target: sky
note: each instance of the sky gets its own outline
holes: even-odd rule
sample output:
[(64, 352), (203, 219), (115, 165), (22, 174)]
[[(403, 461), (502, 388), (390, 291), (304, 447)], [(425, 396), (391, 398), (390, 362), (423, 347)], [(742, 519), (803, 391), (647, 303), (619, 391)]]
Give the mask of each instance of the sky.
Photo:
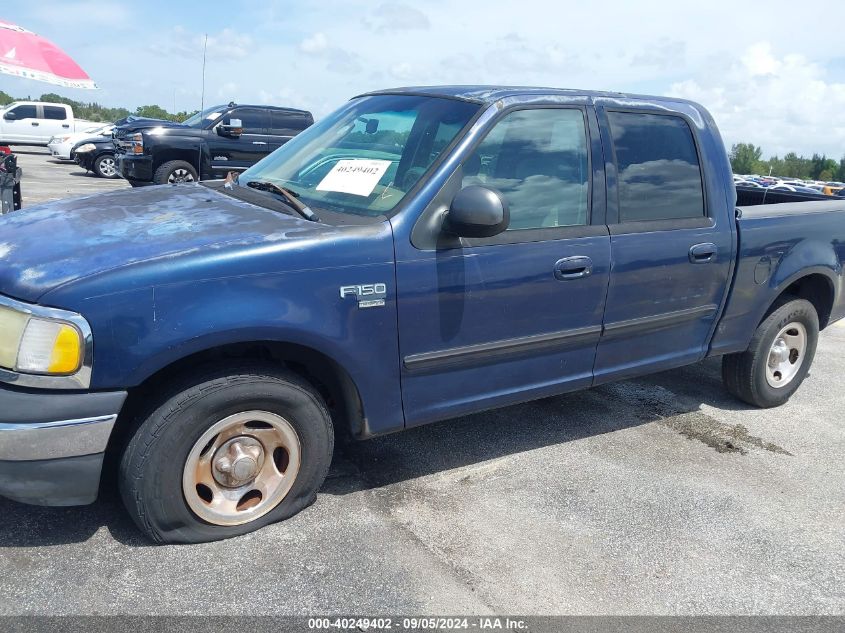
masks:
[(169, 110), (198, 110), (202, 99), (202, 52), (205, 33), (209, 36), (204, 105), (229, 102), (274, 104), (310, 109), (318, 119), (362, 91), (400, 86), (461, 83), (566, 87), (678, 96), (699, 101), (713, 113), (727, 145), (746, 141), (762, 146), (764, 157), (794, 151), (808, 155), (817, 152), (838, 158), (845, 155), (845, 19), (841, 2), (822, 0), (807, 5), (791, 2), (605, 0), (601, 3), (527, 0), (386, 0), (303, 1), (247, 0), (224, 3), (99, 0), (41, 0), (30, 3), (10, 3), (0, 17), (45, 36), (69, 53), (100, 86), (96, 91), (72, 90), (0, 75), (0, 89), (16, 97), (56, 92), (69, 98), (131, 108), (155, 102)]

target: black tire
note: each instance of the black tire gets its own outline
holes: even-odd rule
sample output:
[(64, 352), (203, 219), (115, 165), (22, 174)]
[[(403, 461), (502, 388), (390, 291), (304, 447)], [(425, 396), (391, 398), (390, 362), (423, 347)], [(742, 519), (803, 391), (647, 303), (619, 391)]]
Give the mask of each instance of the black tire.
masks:
[[(722, 376), (725, 387), (732, 394), (745, 402), (761, 408), (769, 408), (784, 404), (798, 389), (808, 373), (815, 355), (819, 332), (819, 323), (817, 311), (811, 303), (802, 299), (788, 297), (781, 300), (776, 308), (760, 324), (756, 330), (746, 351), (741, 353), (725, 355), (722, 362)], [(801, 364), (794, 376), (788, 383), (781, 387), (774, 387), (767, 381), (767, 365), (772, 347), (780, 331), (790, 323), (800, 323), (805, 327), (807, 342)]]
[(121, 177), (117, 169), (117, 165), (114, 154), (106, 153), (97, 157), (94, 161), (92, 171), (99, 177), (109, 179), (116, 179)]
[[(233, 368), (211, 368), (177, 386), (142, 419), (122, 455), (118, 476), (121, 498), (137, 526), (156, 543), (196, 543), (213, 541), (251, 532), (266, 525), (289, 518), (313, 503), (329, 469), (334, 443), (332, 422), (322, 399), (312, 388), (297, 376), (274, 367), (256, 363)], [(269, 512), (248, 523), (225, 526), (212, 524), (200, 519), (190, 508), (183, 492), (182, 481), (183, 471), (190, 452), (201, 436), (217, 422), (237, 413), (256, 410), (265, 411), (284, 417), (296, 431), (301, 452), (301, 463), (292, 486), (282, 500)]]
[(165, 184), (174, 184), (180, 182), (194, 182), (198, 180), (197, 170), (191, 164), (185, 161), (177, 160), (164, 163), (155, 171), (153, 182), (158, 185)]

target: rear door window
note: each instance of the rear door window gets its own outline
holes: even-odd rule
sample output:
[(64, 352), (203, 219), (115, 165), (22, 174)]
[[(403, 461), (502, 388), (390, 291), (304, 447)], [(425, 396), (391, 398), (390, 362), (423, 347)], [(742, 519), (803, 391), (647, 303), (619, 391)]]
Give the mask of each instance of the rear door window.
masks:
[(632, 222), (698, 218), (705, 216), (702, 174), (693, 134), (687, 122), (682, 117), (644, 113), (608, 112), (618, 172), (619, 222)]
[(293, 136), (305, 129), (311, 124), (311, 118), (301, 113), (292, 112), (270, 111), (270, 134), (276, 136)]
[(43, 106), (44, 114), (44, 118), (50, 120), (66, 120), (67, 117), (65, 109), (57, 106)]

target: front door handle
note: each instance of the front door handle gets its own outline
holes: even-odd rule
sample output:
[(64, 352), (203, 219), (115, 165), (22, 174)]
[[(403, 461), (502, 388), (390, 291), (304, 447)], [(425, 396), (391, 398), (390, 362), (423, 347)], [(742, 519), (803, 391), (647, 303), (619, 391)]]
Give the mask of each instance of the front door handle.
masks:
[(267, 142), (257, 141), (253, 141), (252, 144), (255, 145), (267, 145)]
[(561, 259), (556, 262), (554, 268), (554, 274), (555, 278), (562, 281), (578, 279), (586, 277), (592, 273), (592, 259), (586, 256), (574, 256)]
[(31, 122), (31, 125), (34, 126), (39, 126), (39, 123), (37, 122)]
[(65, 128), (66, 129), (70, 127), (69, 124), (62, 124), (62, 128)]
[(692, 246), (689, 251), (689, 258), (692, 263), (708, 263), (714, 261), (718, 250), (716, 245), (712, 243), (700, 243)]

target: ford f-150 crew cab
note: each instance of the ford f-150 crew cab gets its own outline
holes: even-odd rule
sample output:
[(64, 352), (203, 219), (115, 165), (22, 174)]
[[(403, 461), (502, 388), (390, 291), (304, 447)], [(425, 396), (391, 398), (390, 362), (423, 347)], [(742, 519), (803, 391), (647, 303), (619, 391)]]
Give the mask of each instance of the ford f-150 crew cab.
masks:
[(0, 143), (23, 145), (47, 145), (54, 136), (71, 134), (92, 127), (92, 122), (75, 119), (72, 108), (68, 105), (60, 103), (24, 101), (16, 101), (0, 109)]
[[(716, 126), (707, 110), (689, 101), (608, 93), (526, 88), (444, 87), (398, 89), (358, 96), (249, 169), (225, 180), (113, 192), (14, 212), (0, 219), (0, 494), (29, 503), (62, 505), (91, 503), (103, 478), (117, 479), (128, 512), (147, 535), (158, 542), (198, 542), (240, 534), (291, 516), (313, 502), (330, 464), (336, 430), (361, 439), (443, 419), (720, 357), (727, 389), (749, 404), (767, 408), (785, 402), (806, 378), (821, 330), (844, 316), (845, 200), (737, 207), (730, 165)], [(106, 454), (115, 456), (116, 467), (102, 469)]]

